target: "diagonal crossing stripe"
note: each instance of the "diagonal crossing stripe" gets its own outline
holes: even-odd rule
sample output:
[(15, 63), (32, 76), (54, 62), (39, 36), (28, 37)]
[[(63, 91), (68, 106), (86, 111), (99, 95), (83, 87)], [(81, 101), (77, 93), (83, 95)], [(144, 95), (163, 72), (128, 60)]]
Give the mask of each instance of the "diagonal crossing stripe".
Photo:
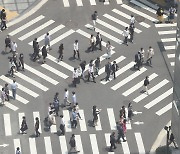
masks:
[(12, 135), (11, 124), (10, 118), (10, 114), (3, 114), (4, 122), (5, 132), (5, 136), (11, 136)]
[(30, 150), (30, 154), (37, 154), (37, 151), (35, 138), (29, 138), (29, 144)]
[(124, 85), (129, 82), (133, 79), (135, 78), (147, 70), (147, 69), (143, 67), (142, 69), (141, 67), (141, 70), (134, 73), (123, 80), (112, 87), (111, 88), (111, 89), (116, 90), (123, 86)]
[(94, 0), (90, 0), (90, 5), (96, 5), (96, 1)]
[(167, 54), (167, 57), (170, 58), (175, 58), (175, 54)]
[(48, 137), (44, 137), (45, 146), (46, 154), (53, 154), (52, 149), (51, 140), (49, 136)]
[(176, 38), (165, 38), (163, 39), (160, 40), (164, 43), (165, 42), (171, 42), (176, 41)]
[(99, 154), (99, 150), (96, 137), (96, 134), (89, 134), (90, 138), (91, 145), (92, 149), (92, 153), (95, 154)]
[(161, 35), (172, 34), (176, 34), (177, 31), (175, 30), (171, 30), (167, 31), (158, 31), (158, 34)]
[(63, 0), (64, 7), (70, 7), (69, 0)]
[(77, 6), (83, 6), (82, 0), (76, 0)]
[(174, 27), (175, 26), (176, 28), (177, 24), (178, 23), (175, 23), (171, 24), (155, 24), (155, 27), (161, 28), (162, 27)]
[(176, 46), (174, 45), (170, 46), (164, 46), (165, 50), (175, 50), (176, 48)]
[(10, 36), (13, 36), (20, 32), (29, 27), (35, 23), (43, 19), (44, 18), (46, 18), (42, 15), (39, 16), (34, 19), (30, 21), (24, 25), (9, 33)]
[(172, 108), (172, 102), (170, 103), (161, 109), (156, 112), (157, 115), (160, 116), (168, 111)]
[(43, 29), (47, 27), (56, 21), (50, 20), (40, 26), (29, 32), (19, 38), (18, 39), (22, 41), (35, 34)]
[(61, 153), (64, 154), (68, 154), (68, 152), (66, 140), (65, 136), (59, 136), (60, 145), (61, 149)]
[(140, 154), (145, 154), (146, 153), (145, 150), (142, 138), (141, 133), (137, 132), (139, 133), (134, 133), (135, 135), (135, 137), (138, 149), (139, 153)]

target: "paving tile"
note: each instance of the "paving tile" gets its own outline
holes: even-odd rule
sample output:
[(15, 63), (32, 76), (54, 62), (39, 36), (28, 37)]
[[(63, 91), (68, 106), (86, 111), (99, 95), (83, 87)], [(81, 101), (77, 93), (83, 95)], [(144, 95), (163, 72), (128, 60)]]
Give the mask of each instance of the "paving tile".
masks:
[(16, 10), (16, 5), (14, 4), (4, 4), (4, 7), (9, 10)]
[(15, 3), (15, 0), (4, 0), (4, 2), (3, 0), (4, 4), (10, 4)]
[(27, 9), (29, 5), (27, 4), (29, 3), (17, 3), (18, 10), (20, 10)]

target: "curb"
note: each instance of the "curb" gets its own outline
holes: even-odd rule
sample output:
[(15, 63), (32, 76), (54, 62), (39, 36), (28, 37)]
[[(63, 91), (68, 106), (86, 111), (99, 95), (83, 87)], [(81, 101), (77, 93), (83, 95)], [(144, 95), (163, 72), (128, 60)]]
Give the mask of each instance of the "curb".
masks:
[(8, 27), (10, 27), (15, 24), (16, 24), (30, 16), (40, 9), (48, 0), (41, 0), (36, 6), (32, 8), (26, 13), (18, 17), (13, 19), (13, 20), (8, 23), (7, 24)]
[[(150, 154), (156, 154), (155, 150), (156, 152), (156, 150), (161, 144), (163, 140), (166, 136), (167, 134), (165, 130), (164, 131), (164, 127), (160, 132), (155, 141), (152, 147), (151, 146)], [(171, 122), (170, 120), (167, 124), (168, 127), (171, 123)]]

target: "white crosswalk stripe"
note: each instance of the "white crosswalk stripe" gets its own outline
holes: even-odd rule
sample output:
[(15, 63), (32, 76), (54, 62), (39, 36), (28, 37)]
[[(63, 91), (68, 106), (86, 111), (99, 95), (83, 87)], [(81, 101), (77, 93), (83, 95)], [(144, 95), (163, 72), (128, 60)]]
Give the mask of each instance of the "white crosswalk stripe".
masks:
[(71, 124), (69, 112), (68, 110), (63, 110), (63, 114), (65, 123), (65, 128), (66, 132), (72, 132)]
[(11, 125), (10, 114), (3, 114), (4, 124), (5, 129), (4, 127), (5, 130), (5, 136), (11, 136), (12, 134)]
[(96, 5), (96, 1), (94, 0), (90, 0), (90, 4), (92, 5)]
[(138, 150), (140, 154), (146, 154), (146, 153), (143, 142), (141, 135), (142, 134), (138, 132), (133, 134), (135, 134), (136, 143), (137, 143)]
[[(105, 133), (105, 139), (107, 147), (110, 147), (110, 135), (112, 134), (108, 133)], [(108, 152), (108, 154), (114, 154), (114, 152)]]
[(44, 18), (46, 18), (42, 15), (39, 16), (34, 19), (30, 21), (24, 25), (18, 28), (10, 33), (8, 34), (11, 36), (13, 36), (27, 28), (36, 23)]
[(50, 137), (44, 137), (45, 146), (46, 154), (53, 154), (52, 150), (51, 141)]
[(164, 46), (165, 50), (171, 50), (176, 48), (176, 46), (174, 45), (170, 46)]
[(13, 139), (14, 147), (14, 154), (16, 151), (17, 147), (19, 147), (21, 151), (21, 144), (20, 139)]
[(168, 58), (175, 58), (175, 54), (167, 54)]
[(81, 151), (77, 153), (81, 154), (85, 154), (84, 153), (82, 144), (81, 137), (80, 135), (75, 135), (75, 138), (77, 147), (77, 151)]
[(81, 131), (87, 131), (86, 123), (85, 119), (84, 112), (83, 110), (79, 110), (79, 115), (80, 113), (81, 119), (79, 121)]
[(45, 28), (49, 26), (56, 21), (50, 20), (40, 26), (29, 32), (19, 38), (18, 39), (22, 41), (23, 40), (24, 40), (33, 35)]
[(83, 6), (82, 0), (76, 0), (77, 6)]
[(64, 7), (70, 7), (69, 0), (63, 0)]
[(92, 149), (92, 153), (95, 154), (99, 154), (99, 150), (96, 137), (96, 134), (89, 134), (90, 138), (91, 145)]
[[(21, 127), (22, 122), (24, 115), (25, 117), (25, 113), (18, 113), (18, 115), (19, 121), (18, 119), (19, 123), (19, 130)], [(20, 133), (23, 133), (21, 131), (20, 129)]]
[(159, 28), (166, 27), (176, 27), (177, 25), (177, 23), (172, 23), (174, 24), (155, 24), (155, 27)]
[(116, 130), (117, 129), (116, 126), (116, 122), (113, 109), (111, 108), (107, 108), (107, 111), (110, 125), (111, 129), (112, 130)]
[(170, 62), (171, 67), (172, 66), (175, 66), (175, 62)]
[(121, 142), (122, 146), (122, 147), (124, 154), (130, 154), (130, 152), (129, 147), (127, 142)]
[(60, 145), (61, 149), (61, 153), (64, 154), (68, 154), (68, 152), (66, 140), (65, 136), (59, 136)]
[(164, 107), (156, 112), (157, 115), (160, 116), (168, 111), (172, 108), (172, 103), (170, 103)]
[(39, 120), (39, 132), (42, 133), (41, 125), (41, 121), (39, 112), (33, 112), (34, 124), (34, 126), (36, 122), (35, 118), (38, 118)]
[(169, 30), (167, 31), (158, 31), (158, 34), (161, 35), (176, 34), (176, 30)]
[(176, 38), (165, 38), (163, 39), (160, 40), (164, 43), (167, 42), (172, 42), (176, 41)]
[(35, 138), (29, 138), (29, 139), (30, 153), (33, 154), (37, 154), (37, 151)]

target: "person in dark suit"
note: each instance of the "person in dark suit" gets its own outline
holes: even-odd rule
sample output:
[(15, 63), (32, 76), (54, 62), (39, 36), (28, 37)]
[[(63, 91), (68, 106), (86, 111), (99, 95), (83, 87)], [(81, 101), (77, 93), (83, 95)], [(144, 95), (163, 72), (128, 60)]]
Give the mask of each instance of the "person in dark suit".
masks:
[(40, 136), (39, 127), (39, 118), (37, 116), (35, 119), (35, 133), (36, 137)]
[(96, 47), (99, 43), (99, 50), (103, 51), (102, 50), (102, 42), (101, 44), (102, 39), (101, 34), (98, 32), (96, 36), (96, 45), (95, 45)]
[(62, 42), (59, 47), (58, 53), (59, 52), (58, 62), (63, 60), (63, 53), (64, 47)]
[(105, 79), (106, 81), (109, 80), (110, 75), (111, 71), (111, 63), (109, 61), (105, 66), (105, 70), (106, 74), (107, 74)]
[(113, 74), (114, 79), (116, 79), (116, 74), (115, 73), (119, 68), (119, 67), (116, 63), (116, 61), (114, 61), (112, 67), (111, 66), (112, 72), (112, 76)]
[(45, 60), (47, 56), (47, 51), (46, 46), (43, 46), (42, 51), (43, 60), (42, 63), (43, 64), (47, 61)]
[(112, 148), (116, 149), (117, 148), (115, 144), (116, 144), (115, 133), (114, 131), (110, 136), (110, 143), (111, 145), (109, 151), (112, 152), (113, 152)]
[(34, 38), (33, 43), (33, 48), (34, 50), (32, 56), (33, 58), (35, 54), (35, 50), (37, 45), (37, 38)]

